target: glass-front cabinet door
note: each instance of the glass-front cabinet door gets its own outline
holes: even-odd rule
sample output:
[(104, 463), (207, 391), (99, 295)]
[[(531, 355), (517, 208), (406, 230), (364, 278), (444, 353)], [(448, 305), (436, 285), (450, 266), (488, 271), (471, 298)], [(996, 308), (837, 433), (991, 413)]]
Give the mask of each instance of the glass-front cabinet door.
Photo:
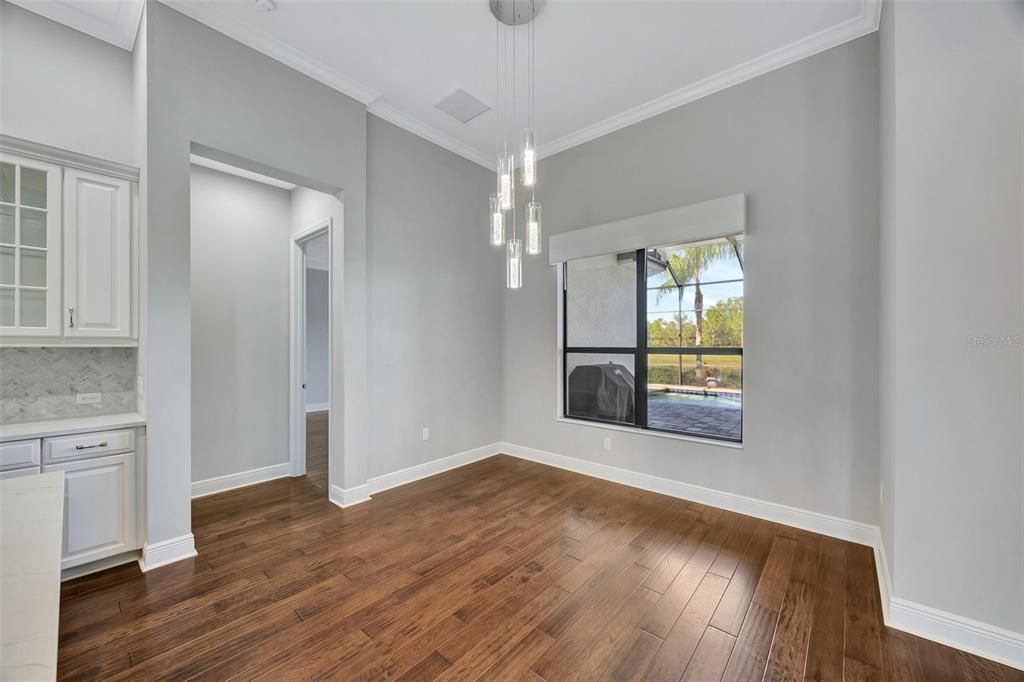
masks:
[(0, 153), (0, 336), (58, 336), (61, 332), (60, 290), (61, 286), (61, 222), (62, 218), (61, 189), (62, 168), (52, 164)]

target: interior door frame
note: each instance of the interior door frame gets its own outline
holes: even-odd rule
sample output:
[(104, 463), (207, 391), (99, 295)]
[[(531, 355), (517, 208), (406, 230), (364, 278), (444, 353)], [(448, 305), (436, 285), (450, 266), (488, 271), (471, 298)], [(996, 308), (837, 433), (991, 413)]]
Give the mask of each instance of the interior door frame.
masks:
[[(328, 237), (328, 253), (333, 254), (333, 243), (336, 236), (333, 218), (329, 217), (292, 235), (290, 247), (291, 252), (290, 267), (290, 355), (289, 384), (290, 388), (289, 475), (295, 477), (304, 475), (306, 471), (306, 405), (305, 401), (306, 357), (306, 257), (304, 246), (307, 242), (324, 234)], [(329, 259), (328, 270), (328, 349), (332, 348), (333, 324), (333, 291), (334, 269)], [(332, 382), (328, 380), (328, 406), (335, 405)], [(329, 376), (334, 377), (334, 353), (329, 351)], [(328, 457), (328, 468), (330, 468), (330, 451)], [(329, 439), (328, 445), (329, 451), (332, 444)]]

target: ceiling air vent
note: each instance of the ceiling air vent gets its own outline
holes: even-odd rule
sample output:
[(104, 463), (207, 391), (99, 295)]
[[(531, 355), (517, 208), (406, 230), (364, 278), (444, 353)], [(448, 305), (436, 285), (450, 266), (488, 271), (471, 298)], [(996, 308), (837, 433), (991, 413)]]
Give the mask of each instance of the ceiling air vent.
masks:
[(436, 104), (436, 108), (465, 124), (489, 110), (490, 107), (463, 90), (458, 89)]

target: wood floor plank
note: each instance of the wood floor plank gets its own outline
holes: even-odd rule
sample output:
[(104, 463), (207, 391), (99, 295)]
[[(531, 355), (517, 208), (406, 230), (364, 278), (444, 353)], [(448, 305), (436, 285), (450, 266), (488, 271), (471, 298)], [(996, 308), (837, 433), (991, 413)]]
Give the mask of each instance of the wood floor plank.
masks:
[[(966, 682), (1010, 682), (1003, 673), (1003, 667), (997, 663), (967, 654), (961, 651), (953, 651), (958, 669)], [(1024, 671), (1019, 674), (1024, 679)]]
[(857, 677), (861, 679), (876, 679), (881, 678), (882, 661), (880, 644), (881, 612), (875, 585), (872, 580), (874, 575), (872, 550), (863, 546), (854, 546), (847, 549), (846, 614), (844, 656), (859, 663), (859, 666), (845, 666), (858, 670)]
[(565, 679), (583, 682), (603, 677), (606, 670), (618, 667), (618, 661), (631, 654), (625, 648), (637, 630), (641, 621), (661, 595), (641, 585), (633, 592), (624, 605), (603, 628), (596, 640), (592, 641), (583, 653), (582, 659), (578, 661)]
[(775, 536), (775, 523), (761, 520), (757, 524), (750, 541), (731, 579), (725, 594), (712, 620), (711, 625), (732, 635), (738, 635), (760, 577), (763, 566)]
[(685, 682), (716, 682), (722, 679), (736, 641), (736, 637), (710, 626), (705, 632), (681, 678)]
[(631, 638), (623, 647), (617, 661), (614, 662), (608, 673), (608, 679), (617, 682), (629, 682), (642, 679), (643, 675), (657, 651), (662, 646), (663, 640), (641, 629), (637, 629)]
[(769, 651), (778, 620), (779, 613), (756, 602), (751, 602), (745, 619), (732, 651), (723, 679), (732, 682), (742, 682), (762, 679), (765, 673)]
[(777, 626), (780, 612), (788, 583), (797, 544), (794, 540), (778, 535), (774, 539), (748, 610), (723, 677), (726, 680), (740, 680), (761, 679), (765, 674), (771, 646)]
[(720, 548), (720, 542), (725, 539), (716, 537), (713, 532), (709, 532), (658, 602), (642, 625), (642, 628), (660, 638), (664, 639), (705, 577)]
[(795, 680), (803, 678), (806, 662), (806, 655), (811, 626), (822, 537), (809, 533), (800, 533), (795, 536), (798, 544), (792, 572), (781, 609), (779, 621), (771, 650), (765, 678), (771, 680)]
[(530, 669), (533, 665), (547, 650), (556, 641), (541, 630), (533, 629), (527, 636), (518, 642), (515, 646), (490, 668), (483, 672), (479, 679), (505, 681), (520, 680), (530, 678), (539, 679)]
[(698, 588), (667, 635), (646, 675), (647, 680), (679, 679), (698, 645), (728, 585), (728, 580), (719, 575), (708, 572), (703, 578)]
[(568, 600), (573, 595), (552, 585), (522, 608), (515, 600), (509, 600), (510, 608), (497, 608), (490, 618), (481, 618), (471, 630), (473, 634), (451, 639), (439, 648), (438, 652), (453, 664), (438, 679), (450, 680), (459, 679), (470, 679), (476, 671), (485, 670), (496, 664), (533, 630), (536, 622), (541, 620)]
[(741, 516), (730, 533), (720, 552), (712, 566), (709, 570), (714, 573), (723, 577), (731, 579), (750, 541), (752, 535), (757, 525), (757, 519), (747, 516)]
[(136, 565), (119, 567), (62, 584), (58, 676), (62, 679), (332, 679), (635, 680), (799, 679), (972, 680), (1022, 682), (1018, 671), (883, 627), (872, 554), (869, 548), (510, 457), (496, 456), (374, 496), (372, 501), (343, 511), (326, 500), (326, 465), (307, 465), (313, 476), (277, 480), (193, 501), (193, 530), (200, 556), (142, 574)]
[(592, 590), (575, 594), (565, 605), (542, 623), (540, 628), (556, 639), (555, 643), (531, 669), (548, 682), (564, 679), (576, 668), (605, 629), (607, 624), (623, 607), (632, 594), (637, 590), (650, 571), (631, 562), (622, 571), (614, 575), (600, 576), (608, 578), (597, 581)]
[(817, 580), (817, 588), (812, 614), (805, 668), (805, 678), (822, 682), (841, 679), (843, 674), (845, 610), (846, 568), (846, 543), (826, 537), (823, 541)]

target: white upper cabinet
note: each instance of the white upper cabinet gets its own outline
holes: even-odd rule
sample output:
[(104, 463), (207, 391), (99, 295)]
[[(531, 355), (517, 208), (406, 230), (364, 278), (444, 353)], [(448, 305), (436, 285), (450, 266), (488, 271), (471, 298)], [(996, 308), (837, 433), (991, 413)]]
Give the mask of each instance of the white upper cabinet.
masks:
[(61, 277), (61, 194), (62, 168), (57, 165), (0, 152), (0, 336), (25, 337), (51, 337), (61, 335), (60, 287)]
[(64, 179), (64, 281), (65, 337), (78, 337), (128, 339), (132, 337), (132, 257), (131, 186), (127, 181), (78, 170), (66, 169)]
[(0, 134), (0, 346), (135, 346), (138, 338), (140, 252), (135, 211), (138, 169)]

